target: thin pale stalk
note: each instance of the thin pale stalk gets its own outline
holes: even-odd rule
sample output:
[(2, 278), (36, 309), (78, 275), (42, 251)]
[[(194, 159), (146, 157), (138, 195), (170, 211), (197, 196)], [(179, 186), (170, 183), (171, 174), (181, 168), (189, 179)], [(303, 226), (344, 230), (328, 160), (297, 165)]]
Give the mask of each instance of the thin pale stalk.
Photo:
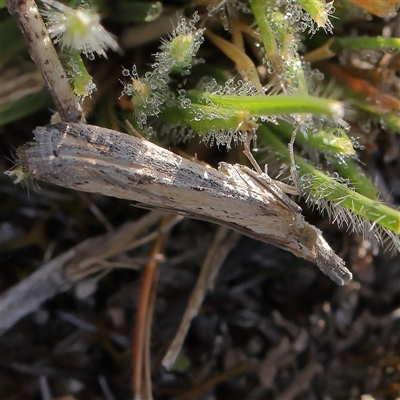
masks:
[(240, 235), (231, 231), (224, 227), (219, 227), (216, 234), (213, 242), (201, 267), (200, 273), (195, 286), (192, 292), (186, 309), (177, 332), (167, 352), (162, 361), (162, 365), (169, 370), (175, 362), (181, 350), (192, 320), (197, 316), (207, 291), (213, 288), (215, 279), (226, 257), (239, 240)]

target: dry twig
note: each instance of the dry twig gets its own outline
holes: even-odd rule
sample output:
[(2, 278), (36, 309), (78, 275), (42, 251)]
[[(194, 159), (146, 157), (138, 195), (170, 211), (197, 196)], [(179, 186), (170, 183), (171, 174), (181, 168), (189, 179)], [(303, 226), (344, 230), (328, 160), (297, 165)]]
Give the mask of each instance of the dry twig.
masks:
[(98, 265), (101, 261), (125, 251), (154, 224), (163, 216), (160, 212), (153, 212), (134, 222), (128, 222), (118, 229), (107, 234), (88, 239), (44, 265), (25, 279), (9, 289), (0, 296), (1, 314), (0, 334), (4, 333), (11, 328), (22, 318), (38, 309), (41, 304), (55, 296), (68, 290), (78, 281), (93, 272), (93, 266)]
[(31, 57), (42, 73), (61, 119), (68, 122), (83, 122), (82, 109), (78, 102), (68, 81), (68, 77), (62, 66), (58, 56), (50, 38), (36, 4), (33, 0), (6, 0), (8, 10), (16, 20), (26, 40)]
[(185, 338), (193, 319), (197, 316), (207, 291), (213, 288), (214, 282), (219, 270), (230, 251), (237, 243), (239, 236), (237, 233), (233, 233), (221, 226), (218, 230), (213, 242), (202, 265), (198, 279), (191, 295), (186, 309), (177, 332), (167, 352), (162, 361), (163, 366), (168, 369), (171, 368), (180, 352)]

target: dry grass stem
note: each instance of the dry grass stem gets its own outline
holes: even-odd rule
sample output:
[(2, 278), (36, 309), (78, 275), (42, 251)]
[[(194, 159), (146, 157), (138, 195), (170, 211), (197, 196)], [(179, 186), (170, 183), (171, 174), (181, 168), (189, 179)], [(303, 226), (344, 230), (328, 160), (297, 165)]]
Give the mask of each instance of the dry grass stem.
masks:
[[(169, 230), (158, 236), (155, 241), (152, 248), (151, 253), (152, 258), (146, 266), (143, 277), (143, 282), (141, 287), (139, 303), (135, 323), (135, 332), (133, 344), (133, 357), (132, 361), (133, 369), (133, 377), (132, 381), (135, 400), (152, 400), (152, 394), (150, 352), (151, 326), (156, 294), (158, 278), (160, 270), (160, 262), (159, 257), (163, 252), (169, 237)], [(169, 220), (171, 220), (171, 216), (164, 217), (160, 225), (161, 227), (168, 224)]]
[(13, 15), (19, 26), (27, 43), (29, 52), (33, 60), (42, 73), (61, 119), (67, 122), (83, 122), (82, 110), (68, 81), (68, 77), (59, 59), (58, 55), (48, 34), (45, 26), (36, 4), (33, 0), (6, 0), (8, 10)]
[(230, 251), (237, 243), (239, 235), (221, 226), (217, 231), (213, 242), (202, 265), (196, 284), (192, 292), (186, 309), (177, 332), (167, 352), (162, 361), (162, 365), (167, 369), (171, 368), (180, 352), (185, 338), (190, 327), (192, 320), (197, 316), (207, 291), (213, 289), (214, 283), (219, 270)]

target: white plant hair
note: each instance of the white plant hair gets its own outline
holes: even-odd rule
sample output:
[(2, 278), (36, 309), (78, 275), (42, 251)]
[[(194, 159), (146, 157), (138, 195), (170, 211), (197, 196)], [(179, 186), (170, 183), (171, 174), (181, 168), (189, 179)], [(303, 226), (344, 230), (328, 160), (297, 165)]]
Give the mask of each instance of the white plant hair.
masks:
[(76, 50), (84, 54), (90, 59), (94, 59), (94, 52), (98, 55), (107, 58), (105, 50), (109, 48), (115, 51), (119, 51), (119, 47), (115, 37), (108, 32), (100, 23), (101, 17), (95, 10), (87, 8), (81, 6), (76, 9), (72, 9), (57, 1), (51, 0), (42, 0), (45, 8), (40, 12), (45, 19), (48, 32), (54, 43), (60, 43), (61, 47), (65, 47)]

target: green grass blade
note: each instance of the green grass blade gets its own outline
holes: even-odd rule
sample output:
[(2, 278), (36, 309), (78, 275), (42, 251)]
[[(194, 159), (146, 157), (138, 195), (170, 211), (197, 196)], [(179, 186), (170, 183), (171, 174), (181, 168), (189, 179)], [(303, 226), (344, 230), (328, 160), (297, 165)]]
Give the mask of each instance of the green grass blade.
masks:
[(268, 116), (279, 115), (302, 114), (326, 115), (334, 119), (343, 117), (343, 106), (341, 102), (335, 100), (310, 96), (286, 96), (282, 95), (266, 96), (233, 96), (215, 95), (208, 93), (203, 93), (204, 98), (211, 101), (217, 107), (226, 107), (228, 104), (230, 109), (237, 111), (247, 111), (253, 116)]
[[(344, 217), (347, 223), (353, 223), (354, 225), (345, 227), (358, 232), (358, 226), (353, 226), (360, 221), (356, 217), (352, 220), (349, 220), (349, 215), (355, 215), (368, 220), (372, 223), (372, 227), (378, 225), (389, 230), (396, 235), (400, 234), (400, 212), (387, 206), (376, 200), (371, 199), (357, 192), (338, 180), (328, 175), (317, 169), (306, 161), (301, 157), (295, 156), (296, 165), (298, 166), (299, 172), (310, 200), (315, 203), (317, 207), (321, 208), (318, 203), (321, 199), (320, 205), (330, 201), (332, 205), (330, 209), (331, 219), (340, 221)], [(269, 130), (261, 125), (258, 131), (258, 140), (264, 145), (275, 151), (278, 158), (283, 162), (289, 162), (289, 155), (286, 146)]]

